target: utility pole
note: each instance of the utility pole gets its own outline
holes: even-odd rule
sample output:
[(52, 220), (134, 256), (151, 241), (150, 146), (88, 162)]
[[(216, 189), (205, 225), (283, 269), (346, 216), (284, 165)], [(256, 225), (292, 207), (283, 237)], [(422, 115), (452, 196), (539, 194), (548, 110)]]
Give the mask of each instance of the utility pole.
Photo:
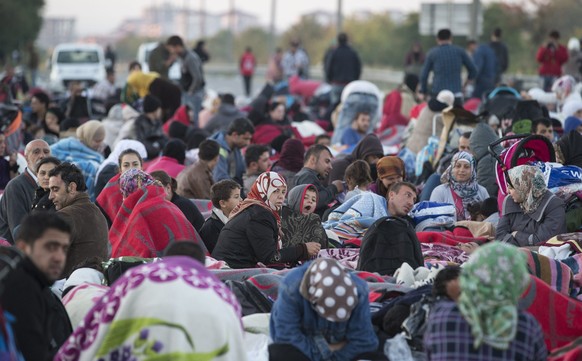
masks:
[(189, 24), (190, 16), (189, 7), (189, 3), (188, 5), (189, 0), (184, 0), (183, 7), (184, 7), (183, 12), (183, 17), (184, 21), (183, 26), (183, 35), (184, 39), (189, 39)]
[(206, 28), (206, 17), (205, 4), (205, 0), (200, 0), (200, 13), (199, 17), (200, 25), (200, 37), (201, 39), (205, 38), (206, 34), (205, 32)]
[(276, 35), (275, 36), (276, 29), (275, 29), (276, 7), (276, 0), (271, 0), (271, 6), (270, 23), (270, 27), (269, 48), (269, 54), (273, 54), (275, 50), (275, 41)]
[(337, 3), (337, 16), (336, 31), (336, 35), (337, 35), (342, 32), (343, 24), (342, 5), (342, 0), (338, 0)]
[(235, 19), (236, 15), (235, 10), (235, 0), (230, 0), (229, 22), (229, 26), (230, 36), (229, 35), (230, 43), (230, 61), (233, 62), (235, 58), (234, 53), (234, 47), (235, 25)]
[(473, 0), (472, 2), (471, 13), (471, 20), (470, 37), (471, 39), (478, 40), (479, 24), (478, 19), (479, 21), (480, 7), (480, 0)]

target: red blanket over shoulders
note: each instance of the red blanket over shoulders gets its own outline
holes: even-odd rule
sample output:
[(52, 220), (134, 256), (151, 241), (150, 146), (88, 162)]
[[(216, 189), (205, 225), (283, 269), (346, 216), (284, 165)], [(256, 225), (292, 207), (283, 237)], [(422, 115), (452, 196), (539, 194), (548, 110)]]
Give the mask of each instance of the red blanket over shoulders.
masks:
[(114, 221), (118, 211), (123, 203), (123, 197), (120, 190), (119, 181), (120, 175), (118, 172), (114, 177), (110, 179), (97, 198), (96, 201), (99, 206), (106, 214), (111, 222)]
[(203, 248), (206, 255), (208, 253), (198, 234), (179, 208), (165, 199), (165, 190), (161, 187), (153, 185), (139, 189), (124, 200), (109, 232), (109, 237), (112, 247), (111, 257), (132, 256), (148, 258), (160, 257), (168, 245), (173, 242), (186, 240), (195, 242)]

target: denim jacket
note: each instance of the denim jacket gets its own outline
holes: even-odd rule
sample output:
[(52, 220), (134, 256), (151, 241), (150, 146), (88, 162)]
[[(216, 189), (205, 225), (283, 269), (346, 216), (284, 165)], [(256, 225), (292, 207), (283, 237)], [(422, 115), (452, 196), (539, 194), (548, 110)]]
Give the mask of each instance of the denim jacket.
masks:
[[(279, 287), (278, 298), (272, 309), (270, 321), (270, 334), (274, 343), (290, 344), (300, 350), (312, 360), (350, 360), (358, 355), (366, 352), (375, 351), (378, 346), (378, 339), (374, 332), (371, 320), (368, 297), (368, 285), (353, 273), (349, 275), (357, 286), (358, 294), (358, 303), (349, 320), (344, 322), (331, 322), (318, 315), (309, 302), (300, 294), (299, 290), (302, 279), (310, 263), (308, 263), (291, 271), (282, 281)], [(332, 352), (327, 344), (339, 343), (343, 341), (348, 342), (342, 349)]]

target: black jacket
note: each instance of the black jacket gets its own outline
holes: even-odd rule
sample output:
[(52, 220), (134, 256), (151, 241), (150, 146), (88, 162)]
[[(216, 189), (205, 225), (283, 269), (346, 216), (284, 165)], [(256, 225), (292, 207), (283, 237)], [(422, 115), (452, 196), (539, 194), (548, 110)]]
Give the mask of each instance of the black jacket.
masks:
[(213, 212), (207, 220), (203, 224), (199, 233), (206, 247), (210, 253), (212, 253), (216, 245), (220, 233), (225, 224)]
[(192, 201), (175, 193), (174, 192), (171, 202), (177, 206), (196, 230), (199, 234), (201, 229), (204, 222), (204, 218), (201, 213)]
[(347, 84), (352, 81), (357, 80), (360, 78), (362, 68), (360, 58), (354, 49), (347, 45), (340, 45), (326, 58), (325, 69), (326, 79), (331, 83)]
[(219, 236), (218, 241), (212, 253), (212, 257), (226, 261), (231, 268), (255, 268), (259, 262), (267, 266), (277, 265), (281, 266), (286, 263), (294, 263), (307, 258), (306, 245), (300, 244), (277, 251), (278, 233), (278, 228), (276, 220), (272, 213), (258, 205), (253, 205), (243, 211), (227, 223), (223, 228)]
[(52, 201), (49, 199), (50, 191), (46, 190), (40, 187), (35, 190), (35, 197), (33, 201), (32, 206), (31, 213), (42, 211), (51, 211), (55, 213), (56, 209)]
[(147, 153), (147, 158), (150, 159), (157, 157), (167, 141), (162, 128), (162, 123), (158, 121), (154, 122), (149, 119), (146, 115), (142, 114), (137, 117), (134, 124), (135, 128), (136, 140), (140, 141), (146, 147)]
[(18, 348), (22, 353), (25, 359), (30, 361), (45, 360), (52, 360), (59, 348), (66, 340), (72, 332), (70, 321), (63, 304), (51, 291), (49, 279), (28, 259), (24, 259), (18, 267), (9, 275), (4, 283), (4, 292), (1, 299), (1, 303), (4, 310), (11, 313), (16, 319), (14, 326), (14, 333)]

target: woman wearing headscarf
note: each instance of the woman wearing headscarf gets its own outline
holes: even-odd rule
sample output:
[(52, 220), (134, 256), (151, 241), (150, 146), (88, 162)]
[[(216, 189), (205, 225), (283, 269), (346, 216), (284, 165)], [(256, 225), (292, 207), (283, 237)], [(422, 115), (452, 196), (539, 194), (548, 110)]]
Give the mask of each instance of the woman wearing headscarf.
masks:
[(288, 361), (323, 360), (352, 360), (367, 352), (374, 352), (379, 344), (371, 322), (367, 283), (352, 273), (348, 273), (336, 260), (319, 258), (289, 272), (279, 285), (278, 296), (271, 312), (270, 325), (270, 333), (273, 343), (269, 347), (270, 360)]
[(396, 156), (387, 156), (382, 158), (376, 163), (377, 181), (370, 186), (370, 191), (371, 191), (381, 196), (387, 198), (389, 190), (392, 185), (396, 183), (401, 182), (405, 179), (405, 166), (403, 160)]
[(456, 215), (457, 221), (466, 220), (471, 220), (468, 206), (477, 202), (481, 202), (489, 197), (487, 190), (482, 186), (477, 183), (475, 163), (474, 157), (469, 152), (461, 151), (454, 155), (449, 166), (445, 171), (441, 177), (441, 185), (435, 188), (431, 194), (430, 201), (434, 202), (447, 203), (454, 205), (456, 210)]
[(139, 141), (129, 139), (125, 139), (118, 142), (115, 146), (113, 150), (99, 167), (96, 174), (96, 178), (95, 193), (97, 198), (101, 192), (110, 180), (120, 173), (119, 157), (126, 149), (132, 149), (136, 151), (142, 159), (147, 158), (147, 152), (145, 146)]
[(283, 144), (279, 158), (271, 167), (271, 171), (276, 172), (284, 178), (287, 184), (294, 184), (294, 178), (297, 172), (298, 172), (303, 168), (305, 148), (302, 142), (297, 139), (287, 139)]
[(105, 135), (105, 128), (101, 122), (96, 120), (90, 120), (76, 129), (76, 137), (70, 137), (59, 141), (51, 146), (51, 151), (52, 155), (64, 162), (70, 162), (75, 164), (82, 171), (87, 187), (87, 191), (92, 202), (96, 199), (95, 188), (95, 183), (96, 175), (100, 165), (104, 160), (102, 153)]
[(284, 179), (278, 174), (274, 172), (264, 172), (257, 179), (253, 185), (246, 199), (240, 203), (232, 210), (228, 222), (221, 231), (216, 245), (212, 253), (212, 257), (226, 261), (231, 268), (274, 267), (283, 267), (316, 256), (320, 248), (320, 244), (311, 242), (294, 245), (286, 248), (282, 247), (281, 222), (280, 211), (284, 201), (287, 190), (287, 185)]
[(160, 257), (163, 253), (167, 246), (177, 241), (188, 241), (197, 243), (207, 252), (197, 232), (178, 207), (166, 200), (166, 193), (162, 185), (148, 174), (138, 169), (133, 168), (126, 171), (121, 175), (119, 182), (124, 201), (116, 216), (109, 233), (109, 239), (112, 247), (111, 257), (131, 256), (147, 258)]
[(566, 232), (566, 220), (564, 202), (549, 191), (546, 186), (543, 174), (536, 166), (522, 165), (508, 170), (509, 180), (508, 189), (509, 195), (504, 199), (502, 210), (502, 216), (497, 226), (496, 239), (505, 242), (518, 246), (532, 246), (545, 241), (556, 235)]
[(132, 268), (116, 281), (103, 297), (99, 299), (56, 355), (55, 361), (76, 360), (142, 360), (146, 359), (243, 361), (247, 360), (243, 337), (241, 307), (234, 294), (199, 262), (188, 257), (172, 256), (161, 261)]
[(308, 184), (295, 186), (289, 193), (287, 197), (287, 205), (283, 206), (281, 211), (282, 225), (282, 246), (286, 247), (303, 243), (316, 242), (320, 244), (322, 248), (327, 248), (327, 235), (321, 223), (321, 218), (315, 213), (318, 197), (318, 192), (314, 185)]
[(470, 360), (520, 360), (541, 361), (547, 359), (547, 351), (542, 330), (537, 320), (529, 313), (518, 310), (518, 300), (529, 284), (530, 280), (524, 255), (513, 246), (497, 242), (493, 242), (479, 248), (463, 266), (459, 281), (461, 292), (457, 305), (454, 301), (442, 301), (436, 304), (430, 314), (424, 338), (424, 345), (429, 361)]

